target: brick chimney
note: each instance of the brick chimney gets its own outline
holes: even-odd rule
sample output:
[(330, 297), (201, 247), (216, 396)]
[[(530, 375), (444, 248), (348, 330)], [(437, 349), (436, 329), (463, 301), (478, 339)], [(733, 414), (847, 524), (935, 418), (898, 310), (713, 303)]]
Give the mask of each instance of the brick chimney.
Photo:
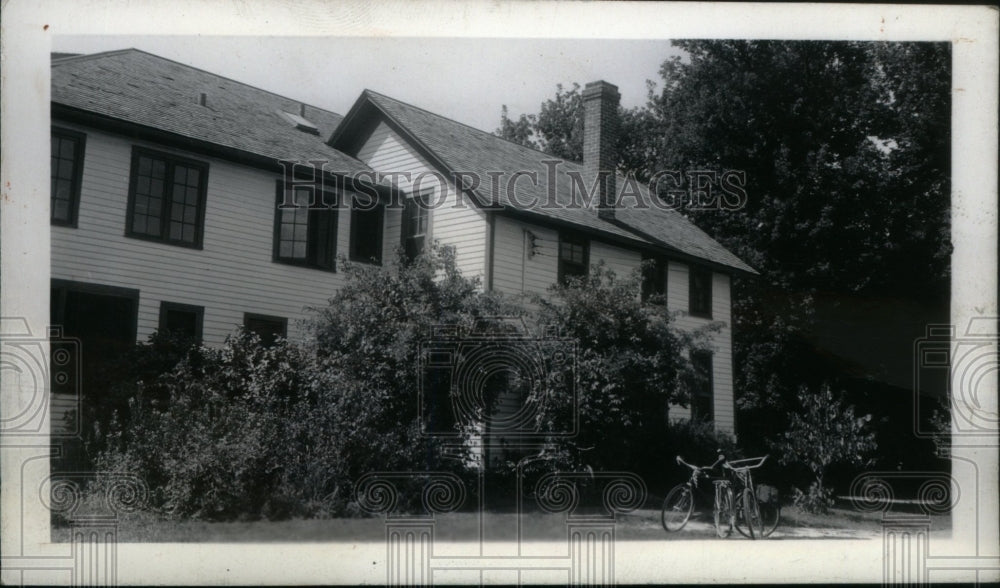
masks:
[(619, 131), (618, 108), (620, 97), (617, 86), (603, 81), (587, 83), (581, 95), (584, 106), (583, 161), (587, 179), (601, 178), (599, 185), (599, 217), (613, 220), (616, 195), (616, 173), (617, 161), (616, 145)]

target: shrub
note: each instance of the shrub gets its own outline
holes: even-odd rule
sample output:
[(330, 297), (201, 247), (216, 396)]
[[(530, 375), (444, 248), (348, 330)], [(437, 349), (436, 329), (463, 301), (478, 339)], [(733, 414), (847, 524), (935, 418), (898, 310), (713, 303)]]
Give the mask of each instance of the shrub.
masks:
[[(326, 409), (332, 398), (352, 387), (305, 349), (284, 341), (265, 347), (255, 335), (240, 331), (220, 349), (201, 349), (155, 380), (151, 387), (140, 386), (136, 395), (129, 401), (131, 417), (127, 423), (115, 423), (108, 448), (99, 458), (99, 470), (126, 471), (142, 475), (152, 492), (152, 505), (174, 515), (211, 519), (228, 519), (244, 516), (299, 514), (283, 505), (283, 494), (293, 497), (301, 509), (311, 504), (314, 509), (326, 498), (336, 499), (337, 463), (325, 454), (325, 434), (335, 427), (336, 413)], [(158, 398), (145, 392), (154, 389)]]
[(798, 463), (807, 467), (812, 474), (813, 480), (807, 492), (796, 489), (796, 503), (809, 512), (826, 512), (832, 504), (832, 491), (826, 485), (825, 476), (831, 465), (845, 463), (860, 467), (871, 463), (870, 455), (877, 447), (874, 433), (869, 428), (871, 415), (856, 416), (854, 406), (845, 406), (842, 394), (835, 398), (829, 384), (823, 384), (817, 394), (805, 387), (800, 388), (798, 395), (800, 406), (799, 411), (792, 414), (790, 425), (780, 440), (774, 446), (781, 456), (780, 461), (785, 464)]
[[(696, 376), (687, 358), (690, 351), (707, 346), (707, 335), (719, 327), (714, 324), (696, 331), (682, 331), (674, 327), (672, 314), (661, 305), (643, 304), (639, 297), (639, 272), (621, 280), (601, 263), (593, 267), (589, 275), (552, 288), (550, 300), (538, 299), (538, 323), (576, 341), (576, 386), (579, 433), (574, 440), (566, 442), (562, 466), (600, 470), (629, 470), (644, 476), (662, 471), (662, 464), (651, 464), (648, 456), (669, 454), (668, 406), (672, 403), (686, 405), (690, 397), (690, 386)], [(555, 411), (550, 409), (539, 418), (543, 420)]]
[(65, 416), (69, 425), (79, 418), (82, 425), (80, 438), (67, 441), (63, 454), (53, 464), (57, 470), (76, 470), (87, 471), (93, 469), (95, 457), (107, 448), (107, 436), (112, 429), (127, 424), (131, 416), (129, 401), (141, 393), (151, 403), (162, 404), (166, 397), (167, 392), (157, 384), (158, 377), (172, 369), (185, 357), (192, 363), (197, 363), (200, 349), (190, 338), (166, 332), (157, 331), (152, 334), (146, 342), (136, 344), (126, 353), (116, 358), (109, 358), (107, 369), (91, 387), (84, 391), (85, 396), (81, 402), (82, 414), (77, 415), (75, 410)]
[(435, 247), (413, 261), (397, 260), (382, 267), (343, 263), (347, 283), (311, 321), (311, 339), (301, 345), (282, 340), (265, 347), (256, 336), (242, 331), (230, 337), (221, 349), (196, 348), (169, 360), (149, 361), (165, 373), (126, 372), (117, 388), (127, 399), (127, 410), (118, 411), (109, 424), (106, 450), (99, 455), (99, 470), (141, 474), (151, 490), (153, 507), (176, 516), (211, 519), (332, 515), (353, 511), (353, 481), (370, 472), (450, 469), (464, 472), (466, 461), (443, 458), (439, 443), (421, 433), (417, 393), (417, 355), (420, 341), (438, 324), (472, 325), (478, 318), (519, 312), (497, 295), (480, 293), (477, 282), (460, 276), (451, 252)]

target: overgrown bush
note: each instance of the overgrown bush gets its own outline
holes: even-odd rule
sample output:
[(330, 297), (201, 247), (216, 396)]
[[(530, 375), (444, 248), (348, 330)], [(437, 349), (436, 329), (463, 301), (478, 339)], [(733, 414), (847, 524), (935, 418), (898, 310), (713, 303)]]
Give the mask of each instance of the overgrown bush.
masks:
[(149, 396), (143, 386), (130, 401), (130, 420), (113, 427), (108, 450), (100, 455), (99, 470), (138, 473), (150, 487), (152, 506), (178, 516), (211, 519), (265, 516), (280, 518), (294, 514), (316, 514), (344, 503), (338, 489), (343, 462), (333, 433), (339, 430), (342, 409), (338, 406), (359, 387), (304, 348), (284, 341), (265, 347), (255, 335), (239, 331), (220, 349), (204, 348), (180, 362), (175, 368), (159, 377), (151, 387), (164, 397)]
[[(549, 299), (538, 299), (540, 325), (576, 342), (575, 374), (579, 435), (565, 442), (565, 462), (559, 465), (576, 469), (627, 470), (646, 476), (655, 476), (662, 472), (663, 464), (651, 463), (650, 455), (677, 455), (670, 445), (668, 408), (673, 402), (685, 407), (698, 377), (687, 358), (692, 350), (707, 347), (709, 334), (719, 328), (715, 325), (692, 331), (680, 330), (673, 325), (673, 316), (663, 305), (643, 304), (638, 295), (640, 289), (638, 271), (623, 279), (599, 263), (588, 275), (551, 288)], [(551, 409), (539, 417), (543, 421), (556, 411)], [(564, 378), (569, 374), (556, 374)]]
[(471, 326), (477, 318), (519, 312), (499, 296), (480, 292), (477, 281), (462, 278), (450, 251), (436, 248), (410, 262), (401, 258), (385, 266), (343, 263), (347, 283), (331, 298), (327, 307), (316, 310), (309, 340), (301, 344), (281, 340), (267, 347), (254, 335), (242, 332), (230, 337), (221, 349), (200, 348), (187, 353), (176, 366), (157, 377), (143, 380), (125, 379), (132, 394), (126, 411), (110, 425), (109, 448), (100, 455), (99, 470), (129, 472), (143, 476), (152, 493), (153, 506), (177, 516), (212, 519), (335, 515), (358, 510), (353, 501), (353, 482), (365, 474), (378, 471), (420, 471), (449, 469), (464, 473), (466, 462), (442, 458), (440, 444), (420, 431), (416, 359), (420, 341), (430, 335), (432, 326), (444, 324)]
[(88, 471), (93, 469), (95, 458), (108, 447), (108, 435), (113, 427), (119, 428), (130, 419), (129, 401), (141, 392), (150, 403), (161, 403), (165, 400), (167, 392), (157, 384), (159, 376), (171, 370), (184, 358), (197, 364), (200, 349), (190, 337), (168, 332), (157, 331), (152, 334), (146, 342), (138, 343), (119, 357), (105, 358), (105, 368), (92, 385), (83, 391), (80, 414), (75, 410), (66, 413), (67, 425), (73, 425), (78, 419), (81, 426), (81, 436), (64, 442), (63, 452), (53, 463), (55, 471)]
[[(421, 430), (418, 365), (420, 345), (441, 325), (470, 329), (493, 317), (523, 316), (534, 327), (575, 341), (574, 377), (578, 402), (574, 407), (554, 371), (542, 385), (551, 392), (536, 414), (536, 425), (543, 431), (566, 430), (569, 424), (554, 421), (577, 415), (580, 427), (575, 439), (547, 444), (535, 469), (633, 471), (658, 484), (670, 469), (648, 456), (661, 455), (668, 464), (678, 452), (700, 463), (712, 461), (718, 448), (732, 453), (732, 440), (702, 423), (669, 423), (667, 408), (672, 403), (686, 405), (696, 376), (686, 358), (691, 350), (705, 346), (711, 327), (690, 333), (674, 328), (672, 315), (661, 305), (641, 304), (637, 274), (621, 281), (601, 265), (589, 275), (553, 289), (551, 301), (538, 300), (536, 315), (494, 293), (482, 293), (478, 281), (461, 276), (451, 250), (433, 247), (427, 254), (378, 266), (343, 262), (346, 281), (323, 308), (316, 309), (305, 342), (262, 345), (255, 335), (239, 332), (218, 349), (196, 347), (171, 356), (148, 347), (150, 373), (131, 373), (119, 389), (130, 399), (109, 425), (106, 450), (100, 454), (98, 469), (141, 475), (150, 489), (153, 507), (176, 516), (217, 520), (241, 518), (339, 515), (358, 510), (353, 502), (354, 482), (370, 472), (448, 470), (467, 477), (475, 465), (472, 452), (444, 455), (441, 443)], [(490, 474), (501, 484), (514, 466)]]
[(875, 434), (870, 428), (871, 414), (856, 416), (854, 406), (846, 405), (842, 395), (835, 397), (829, 384), (823, 384), (817, 392), (804, 387), (800, 388), (798, 396), (800, 409), (791, 415), (791, 423), (780, 440), (773, 445), (784, 464), (802, 464), (810, 470), (813, 479), (807, 492), (795, 488), (795, 503), (808, 512), (824, 513), (833, 505), (832, 490), (828, 487), (825, 475), (833, 464), (848, 464), (861, 467), (872, 463), (871, 455), (877, 447)]

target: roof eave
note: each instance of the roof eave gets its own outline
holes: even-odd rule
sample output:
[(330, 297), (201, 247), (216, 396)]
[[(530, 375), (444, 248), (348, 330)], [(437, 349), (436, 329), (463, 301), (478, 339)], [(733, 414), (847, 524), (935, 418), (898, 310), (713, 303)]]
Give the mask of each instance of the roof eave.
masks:
[[(106, 131), (141, 139), (205, 156), (218, 158), (272, 172), (282, 173), (286, 168), (280, 159), (184, 135), (167, 130), (93, 112), (53, 101), (51, 105), (51, 115), (53, 123), (59, 120), (99, 128)], [(354, 174), (341, 174), (325, 171), (331, 177), (342, 177), (349, 178), (354, 186), (370, 186), (382, 193), (388, 194), (388, 187), (361, 180)], [(362, 165), (372, 171), (368, 166), (359, 160)]]

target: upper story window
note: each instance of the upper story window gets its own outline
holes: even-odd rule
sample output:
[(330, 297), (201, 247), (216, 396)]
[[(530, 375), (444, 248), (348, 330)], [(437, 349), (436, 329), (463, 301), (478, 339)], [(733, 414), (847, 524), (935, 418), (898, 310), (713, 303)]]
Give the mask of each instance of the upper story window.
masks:
[(712, 273), (709, 269), (693, 266), (690, 269), (689, 292), (689, 315), (707, 318), (712, 318)]
[(382, 248), (384, 207), (380, 203), (365, 205), (355, 198), (351, 213), (350, 260), (358, 262), (382, 264)]
[(429, 230), (429, 205), (431, 192), (424, 192), (405, 199), (404, 204), (402, 223), (402, 238), (404, 250), (407, 259), (413, 259), (424, 251)]
[(177, 245), (200, 248), (202, 243), (208, 164), (136, 147), (133, 151), (127, 222), (127, 236), (155, 240)]
[(589, 268), (589, 242), (587, 238), (573, 233), (561, 232), (559, 238), (558, 281), (563, 284), (569, 277), (587, 276)]
[(659, 304), (665, 304), (666, 291), (667, 285), (667, 260), (659, 256), (655, 256), (644, 254), (642, 259), (643, 261), (642, 276), (642, 287), (641, 296), (643, 301)]
[(691, 353), (691, 361), (695, 374), (695, 381), (692, 391), (690, 403), (692, 420), (714, 421), (713, 394), (713, 355), (710, 351), (700, 350)]
[(85, 134), (64, 129), (53, 128), (51, 135), (50, 183), (51, 187), (50, 218), (52, 224), (71, 226), (76, 226), (81, 186), (84, 150), (85, 146)]
[(284, 193), (285, 185), (279, 181), (278, 188), (274, 243), (274, 259), (279, 262), (335, 271), (336, 267), (336, 249), (338, 213), (333, 193), (326, 193), (314, 203), (312, 189), (307, 187), (295, 187), (287, 200)]

